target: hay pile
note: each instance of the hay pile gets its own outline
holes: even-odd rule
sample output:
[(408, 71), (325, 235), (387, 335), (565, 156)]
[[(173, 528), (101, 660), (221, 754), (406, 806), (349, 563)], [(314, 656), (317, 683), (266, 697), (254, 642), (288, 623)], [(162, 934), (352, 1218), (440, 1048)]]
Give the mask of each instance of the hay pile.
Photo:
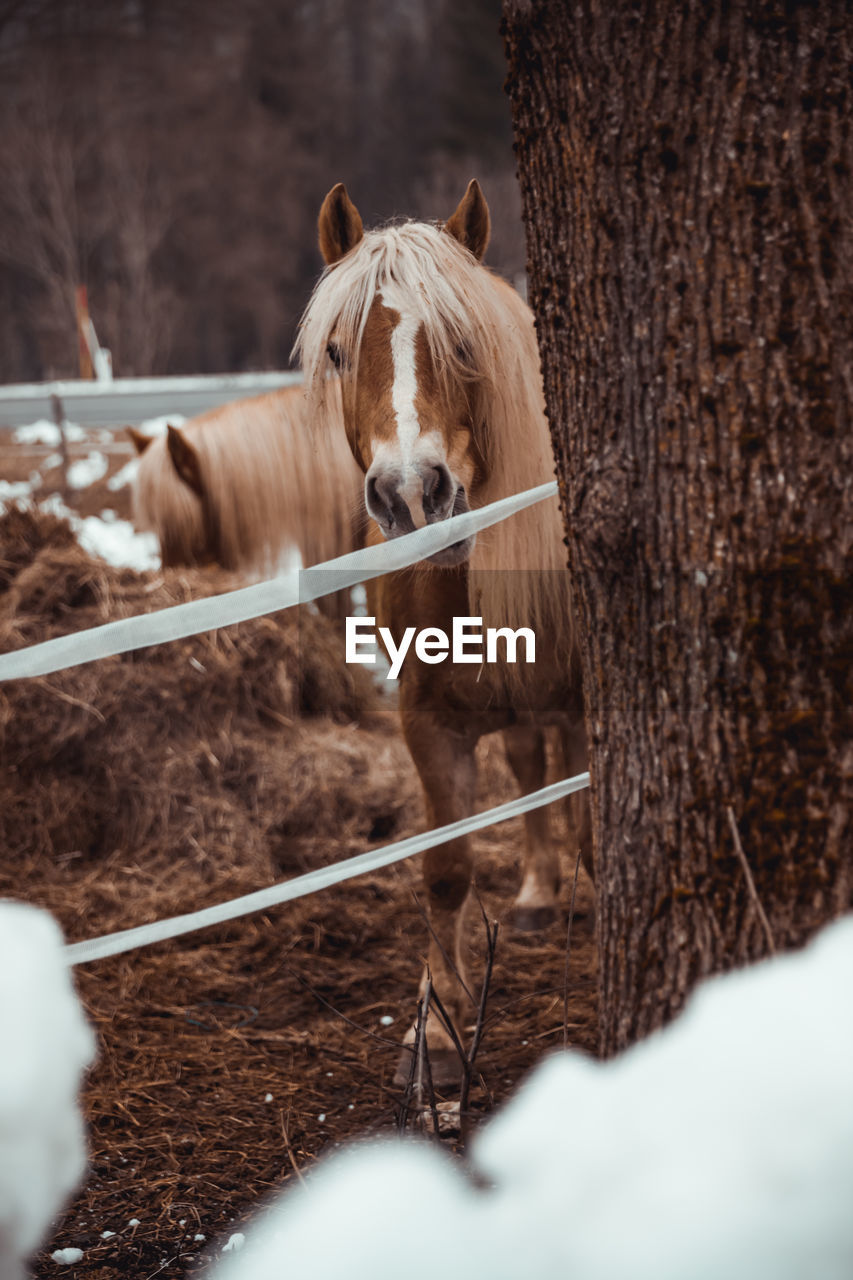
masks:
[[(408, 834), (423, 823), (419, 788), (396, 721), (361, 668), (347, 668), (332, 624), (306, 611), (289, 613), (37, 679), (0, 685), (0, 896), (23, 898), (53, 910), (70, 940), (85, 938), (206, 905)], [(393, 1085), (399, 1040), (414, 1015), (426, 937), (417, 862), (407, 862), (269, 911), (75, 969), (74, 980), (99, 1040), (99, 1057), (84, 1096), (90, 1151), (90, 1175), (30, 1270), (38, 1280), (56, 1280), (53, 1248), (80, 1247), (85, 1257), (67, 1278), (191, 1280), (259, 1202), (338, 1143), (395, 1128), (399, 1091)], [(64, 523), (44, 514), (11, 511), (0, 519), (0, 651), (228, 588), (228, 578), (201, 572), (146, 575), (111, 568), (81, 552)], [(473, 1108), (481, 1115), (506, 1095), (543, 1051), (562, 1042), (565, 932), (558, 927), (546, 938), (501, 933)], [(479, 834), (477, 884), (490, 917), (500, 916), (515, 894), (523, 823), (518, 819)], [(573, 1044), (595, 1049), (595, 958), (588, 889), (574, 922), (569, 1030)], [(482, 743), (480, 805), (496, 804), (515, 792), (498, 738)]]
[[(27, 868), (44, 858), (69, 868), (69, 885), (98, 868), (96, 895), (78, 906), (79, 914), (106, 916), (116, 928), (185, 908), (188, 882), (198, 905), (272, 882), (306, 867), (306, 843), (353, 841), (355, 847), (392, 832), (415, 790), (390, 717), (366, 672), (343, 663), (343, 642), (325, 619), (303, 608), (47, 676), (0, 685), (0, 892), (26, 896)], [(113, 568), (82, 551), (66, 523), (41, 512), (13, 510), (0, 518), (0, 650), (16, 648), (118, 618), (162, 608), (236, 585), (226, 575), (197, 571), (153, 575)], [(90, 933), (66, 902), (50, 904), (72, 937)], [(139, 901), (143, 886), (151, 892), (151, 903)]]

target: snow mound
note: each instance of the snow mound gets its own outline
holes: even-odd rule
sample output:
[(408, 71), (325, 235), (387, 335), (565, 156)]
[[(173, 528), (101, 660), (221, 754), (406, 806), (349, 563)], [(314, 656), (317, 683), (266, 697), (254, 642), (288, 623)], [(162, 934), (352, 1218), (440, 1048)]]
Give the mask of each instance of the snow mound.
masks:
[(853, 1266), (853, 916), (827, 928), (807, 949), (705, 983), (676, 1023), (606, 1065), (567, 1053), (548, 1059), (474, 1143), (472, 1163), (479, 1189), (432, 1147), (388, 1142), (357, 1147), (327, 1163), (301, 1188), (283, 1197), (248, 1237), (241, 1255), (219, 1266), (217, 1280), (277, 1280), (283, 1269), (319, 1280), (345, 1274), (352, 1280), (390, 1280), (402, 1271), (415, 1280), (446, 1272), (484, 1280), (546, 1279), (602, 1280), (849, 1280)]
[(94, 1060), (94, 1037), (84, 1018), (63, 955), (63, 939), (57, 926), (48, 913), (22, 903), (0, 901), (0, 1119), (0, 1276), (17, 1275), (20, 1262), (37, 1248), (47, 1227), (83, 1175), (86, 1160), (85, 1137), (77, 1097), (83, 1071)]
[(40, 503), (40, 509), (68, 521), (78, 542), (88, 554), (96, 556), (115, 567), (129, 567), (141, 572), (160, 568), (159, 544), (155, 534), (148, 532), (138, 533), (130, 522), (118, 518), (113, 511), (103, 511), (100, 516), (80, 517), (64, 503), (59, 495), (54, 494)]
[[(90, 554), (99, 557), (115, 567), (128, 567), (138, 571), (157, 570), (161, 565), (160, 549), (156, 534), (136, 531), (131, 522), (118, 519), (113, 512), (102, 512), (100, 517), (92, 516), (82, 518), (66, 504), (57, 492), (39, 502), (42, 509), (68, 520), (81, 546)], [(86, 457), (77, 459), (68, 466), (67, 481), (72, 490), (82, 491), (101, 480), (108, 473), (109, 463), (104, 453), (98, 450), (90, 450)], [(33, 500), (33, 493), (42, 483), (41, 473), (33, 472), (28, 481), (9, 482), (0, 479), (0, 515), (14, 505), (25, 504)], [(45, 419), (15, 429), (12, 437), (17, 443), (55, 446), (60, 443), (61, 433), (57, 425)], [(112, 443), (116, 434), (109, 430), (86, 431), (77, 424), (65, 423), (66, 439), (79, 442), (94, 438), (103, 443)], [(133, 482), (139, 460), (135, 457), (106, 481), (109, 491), (116, 492)], [(149, 420), (141, 424), (141, 430), (153, 436), (165, 433), (168, 422), (178, 426), (186, 419), (178, 414)], [(61, 454), (46, 458), (43, 466), (46, 471), (61, 461)]]
[(24, 481), (12, 482), (0, 479), (0, 515), (9, 505), (22, 501), (26, 501), (31, 497), (33, 485), (30, 481)]
[[(55, 422), (41, 419), (36, 422), (19, 427), (13, 432), (13, 438), (17, 443), (40, 444), (51, 446), (59, 446), (63, 433)], [(86, 439), (86, 432), (79, 424), (67, 422), (63, 425), (66, 440), (76, 442)]]
[(182, 426), (186, 420), (185, 415), (178, 413), (171, 413), (140, 422), (138, 430), (143, 434), (152, 436), (165, 435), (169, 425), (176, 427)]
[(101, 451), (90, 451), (87, 457), (75, 460), (68, 468), (67, 480), (70, 487), (76, 489), (83, 489), (87, 488), (105, 476), (109, 468), (108, 459)]
[(132, 484), (138, 470), (138, 458), (133, 458), (123, 466), (123, 467), (107, 480), (107, 487), (109, 491), (116, 492)]
[[(406, 1141), (355, 1145), (328, 1162), (319, 1172), (308, 1177), (306, 1187), (287, 1194), (272, 1208), (264, 1223), (249, 1229), (241, 1252), (225, 1256), (213, 1270), (212, 1280), (281, 1280), (284, 1275), (304, 1275), (318, 1280), (398, 1280), (402, 1277), (483, 1276), (474, 1247), (485, 1224), (475, 1193), (460, 1170), (437, 1148)], [(511, 1273), (514, 1280), (534, 1275), (516, 1261)]]
[(83, 1250), (77, 1247), (67, 1247), (51, 1252), (51, 1259), (60, 1265), (74, 1265), (83, 1259)]
[(116, 567), (129, 567), (139, 571), (154, 570), (160, 568), (160, 553), (158, 540), (155, 534), (148, 532), (138, 533), (130, 522), (117, 518), (113, 512), (103, 511), (100, 517), (92, 516), (85, 517), (75, 522), (75, 529), (79, 543), (91, 555), (95, 555)]

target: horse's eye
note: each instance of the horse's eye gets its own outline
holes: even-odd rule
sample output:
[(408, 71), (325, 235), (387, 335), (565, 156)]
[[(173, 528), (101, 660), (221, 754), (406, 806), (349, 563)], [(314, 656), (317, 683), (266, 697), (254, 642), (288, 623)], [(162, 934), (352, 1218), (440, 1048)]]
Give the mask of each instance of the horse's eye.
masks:
[(327, 345), (327, 352), (330, 359), (337, 370), (340, 371), (344, 363), (343, 354), (339, 346), (334, 341), (329, 341)]
[(473, 353), (471, 348), (467, 342), (462, 341), (457, 344), (456, 349), (456, 356), (459, 362), (464, 365), (469, 367), (473, 365)]

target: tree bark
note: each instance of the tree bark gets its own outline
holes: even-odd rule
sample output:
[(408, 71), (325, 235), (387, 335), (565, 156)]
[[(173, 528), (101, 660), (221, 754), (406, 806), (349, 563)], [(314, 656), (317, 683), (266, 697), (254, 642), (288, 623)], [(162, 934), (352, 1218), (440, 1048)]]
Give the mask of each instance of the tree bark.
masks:
[(853, 665), (851, 407), (853, 384), (853, 197), (851, 139), (853, 9), (843, 3), (586, 0), (504, 0), (504, 33), (528, 246), (528, 263), (580, 630), (591, 768), (600, 955), (602, 1053), (620, 1049), (673, 1017), (698, 978), (764, 956), (769, 946), (737, 847), (735, 827), (778, 949), (794, 947), (850, 906)]

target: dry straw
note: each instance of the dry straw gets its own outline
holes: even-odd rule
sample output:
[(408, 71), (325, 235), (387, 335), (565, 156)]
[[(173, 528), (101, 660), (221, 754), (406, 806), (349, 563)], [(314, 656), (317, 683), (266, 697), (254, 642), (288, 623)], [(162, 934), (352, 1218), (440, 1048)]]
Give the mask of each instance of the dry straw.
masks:
[[(337, 639), (321, 618), (293, 613), (38, 679), (0, 687), (0, 895), (25, 898), (53, 910), (70, 941), (185, 910), (188, 890), (200, 905), (243, 893), (417, 829), (422, 822), (418, 785), (395, 721), (366, 677), (342, 666)], [(400, 1038), (411, 1017), (425, 931), (412, 895), (417, 870), (406, 864), (255, 917), (74, 971), (78, 988), (99, 1035), (99, 1061), (85, 1091), (91, 1169), (85, 1186), (31, 1269), (36, 1277), (56, 1276), (49, 1250), (74, 1241), (102, 1280), (158, 1274), (166, 1280), (197, 1273), (201, 1256), (299, 1168), (305, 1173), (325, 1148), (369, 1131), (392, 1129), (400, 1094), (392, 1085)], [(225, 588), (228, 579), (202, 574), (141, 575), (95, 562), (77, 547), (67, 525), (43, 514), (12, 511), (0, 519), (0, 647), (11, 647)], [(471, 1099), (475, 1115), (499, 1099), (561, 1033), (563, 957), (551, 939), (514, 938), (505, 930), (496, 958), (491, 1002), (476, 1068), (487, 1082)], [(584, 915), (572, 938), (572, 1043), (595, 1047), (595, 962), (587, 888)], [(512, 859), (520, 837), (520, 821), (480, 835), (479, 888), (494, 907), (510, 904), (518, 882)], [(481, 804), (504, 800), (514, 787), (498, 742), (483, 744)], [(388, 1012), (395, 1024), (381, 1035), (380, 1016)]]

